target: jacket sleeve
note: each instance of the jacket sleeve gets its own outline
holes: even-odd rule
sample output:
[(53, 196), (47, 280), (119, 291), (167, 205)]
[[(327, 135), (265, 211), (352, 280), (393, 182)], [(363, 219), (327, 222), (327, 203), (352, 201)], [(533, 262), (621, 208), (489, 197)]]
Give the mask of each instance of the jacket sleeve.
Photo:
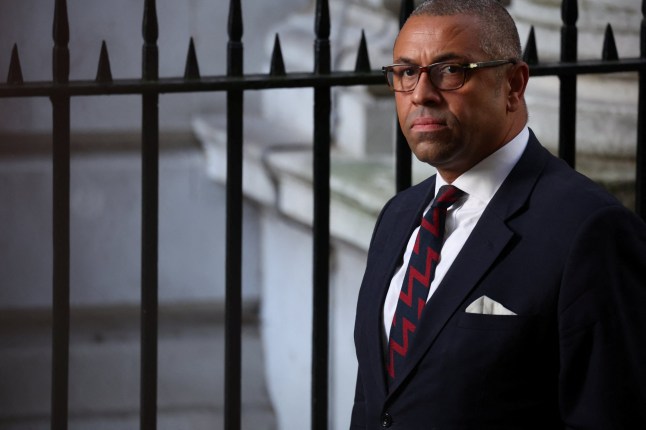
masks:
[(561, 285), (558, 314), (560, 358), (559, 387), (559, 406), (567, 429), (627, 429), (646, 428), (646, 224), (625, 208), (616, 206), (604, 208), (591, 215), (580, 227), (566, 263)]

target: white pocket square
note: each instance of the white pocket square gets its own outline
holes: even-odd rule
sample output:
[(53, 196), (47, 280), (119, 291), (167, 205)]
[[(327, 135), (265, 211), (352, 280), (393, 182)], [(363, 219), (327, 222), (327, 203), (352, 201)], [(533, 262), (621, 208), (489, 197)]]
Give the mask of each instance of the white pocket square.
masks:
[(497, 302), (486, 296), (482, 296), (470, 304), (466, 309), (466, 313), (482, 314), (491, 315), (517, 315), (516, 313), (506, 308), (501, 304)]

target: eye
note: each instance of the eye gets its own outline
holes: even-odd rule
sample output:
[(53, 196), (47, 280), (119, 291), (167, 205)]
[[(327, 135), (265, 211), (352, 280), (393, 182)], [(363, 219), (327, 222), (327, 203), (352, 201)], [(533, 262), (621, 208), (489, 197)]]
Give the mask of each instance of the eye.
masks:
[(415, 67), (407, 67), (403, 72), (404, 75), (407, 76), (413, 76), (417, 75), (418, 71), (419, 70)]
[(443, 75), (453, 75), (458, 74), (462, 72), (462, 68), (460, 65), (456, 64), (443, 64), (438, 68), (438, 72)]
[(399, 67), (395, 67), (393, 71), (397, 77), (403, 78), (408, 77), (413, 77), (417, 75), (418, 73), (418, 68), (414, 66), (397, 66)]

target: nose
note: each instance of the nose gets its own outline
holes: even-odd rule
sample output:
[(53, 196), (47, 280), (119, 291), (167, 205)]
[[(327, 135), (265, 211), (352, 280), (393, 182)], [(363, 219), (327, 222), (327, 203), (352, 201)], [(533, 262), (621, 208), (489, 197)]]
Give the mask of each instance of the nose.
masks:
[(441, 98), (440, 91), (435, 87), (431, 81), (427, 70), (422, 70), (420, 74), (418, 83), (412, 93), (412, 103), (419, 105), (435, 104), (440, 102)]

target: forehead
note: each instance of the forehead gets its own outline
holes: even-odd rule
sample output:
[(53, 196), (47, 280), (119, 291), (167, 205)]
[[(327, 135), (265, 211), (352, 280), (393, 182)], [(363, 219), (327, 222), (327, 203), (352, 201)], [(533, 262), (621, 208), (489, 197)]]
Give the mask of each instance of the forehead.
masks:
[(424, 15), (410, 17), (401, 30), (396, 40), (393, 51), (394, 62), (408, 62), (426, 64), (453, 59), (474, 60), (481, 58), (483, 54), (480, 44), (479, 27), (478, 17), (466, 15), (436, 16), (428, 16)]

